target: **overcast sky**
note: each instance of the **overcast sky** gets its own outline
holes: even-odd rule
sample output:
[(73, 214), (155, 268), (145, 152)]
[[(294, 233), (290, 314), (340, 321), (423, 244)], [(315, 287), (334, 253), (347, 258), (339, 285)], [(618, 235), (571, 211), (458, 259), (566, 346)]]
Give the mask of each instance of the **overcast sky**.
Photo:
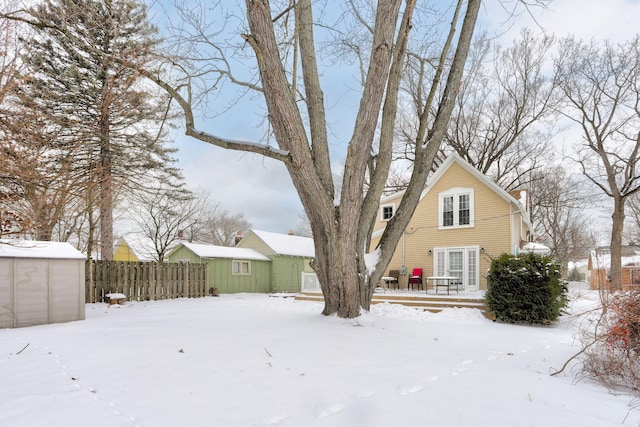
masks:
[[(213, 198), (232, 214), (242, 213), (255, 229), (284, 233), (297, 227), (303, 208), (284, 166), (278, 162), (252, 154), (229, 151), (184, 137), (180, 128), (176, 140), (179, 150), (179, 165), (183, 170), (188, 184), (191, 188), (202, 186), (209, 188)], [(497, 0), (485, 0), (480, 24), (492, 34), (501, 34), (504, 46), (517, 37), (520, 28), (525, 27), (562, 36), (571, 34), (579, 38), (600, 40), (605, 39), (621, 41), (630, 39), (636, 34), (640, 17), (640, 0), (554, 0), (547, 10), (533, 9), (537, 24), (529, 14), (523, 13), (506, 24), (507, 15)], [(334, 90), (333, 96), (326, 96), (333, 119), (331, 119), (336, 148), (345, 143), (353, 123), (353, 113), (357, 107), (358, 99), (349, 95), (354, 82), (340, 76), (333, 79), (328, 91)], [(248, 99), (224, 116), (197, 126), (214, 130), (217, 135), (231, 139), (258, 140), (264, 132), (253, 124), (261, 112), (256, 110)], [(507, 7), (512, 1), (502, 1)], [(558, 139), (567, 137), (559, 134)]]

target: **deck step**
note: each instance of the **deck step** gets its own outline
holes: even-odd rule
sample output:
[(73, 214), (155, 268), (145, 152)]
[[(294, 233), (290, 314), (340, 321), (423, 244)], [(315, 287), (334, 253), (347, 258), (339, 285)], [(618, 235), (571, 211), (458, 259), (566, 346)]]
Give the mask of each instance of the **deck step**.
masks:
[[(383, 303), (396, 304), (412, 307), (424, 308), (422, 310), (436, 313), (441, 311), (446, 308), (471, 308), (480, 310), (487, 318), (492, 318), (489, 314), (483, 299), (463, 297), (458, 297), (455, 295), (422, 295), (418, 296), (408, 295), (404, 295), (374, 294), (370, 304), (379, 304)], [(314, 301), (321, 302), (325, 300), (322, 293), (304, 292), (297, 295), (294, 299), (302, 301)]]

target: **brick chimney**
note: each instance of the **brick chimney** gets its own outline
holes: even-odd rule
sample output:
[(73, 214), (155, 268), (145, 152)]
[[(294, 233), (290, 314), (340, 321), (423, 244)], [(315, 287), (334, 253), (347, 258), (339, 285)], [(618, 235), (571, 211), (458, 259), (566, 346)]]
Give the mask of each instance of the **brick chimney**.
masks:
[(237, 231), (234, 241), (234, 245), (236, 245), (242, 240), (243, 236), (242, 231)]

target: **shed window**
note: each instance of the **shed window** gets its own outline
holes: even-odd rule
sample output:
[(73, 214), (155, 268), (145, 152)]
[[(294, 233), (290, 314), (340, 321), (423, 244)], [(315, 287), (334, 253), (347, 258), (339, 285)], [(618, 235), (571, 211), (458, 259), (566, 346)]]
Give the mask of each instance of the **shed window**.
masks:
[(250, 261), (244, 261), (234, 260), (232, 263), (232, 274), (235, 275), (250, 275), (251, 273), (251, 265)]

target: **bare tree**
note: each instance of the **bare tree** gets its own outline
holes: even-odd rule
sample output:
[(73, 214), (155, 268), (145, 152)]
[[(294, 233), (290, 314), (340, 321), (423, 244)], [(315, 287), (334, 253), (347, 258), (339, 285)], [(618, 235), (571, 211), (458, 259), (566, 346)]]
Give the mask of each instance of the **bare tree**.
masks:
[(14, 234), (39, 240), (51, 240), (60, 219), (65, 213), (69, 204), (80, 193), (68, 160), (54, 161), (52, 141), (56, 139), (56, 131), (48, 127), (43, 114), (39, 114), (24, 106), (20, 101), (20, 92), (26, 77), (35, 72), (22, 59), (20, 53), (24, 48), (22, 40), (33, 33), (28, 26), (17, 21), (2, 19), (0, 23), (0, 220), (0, 234)]
[(75, 184), (85, 192), (89, 228), (88, 249), (90, 254), (94, 244), (94, 226), (99, 223), (100, 254), (103, 259), (111, 259), (113, 255), (113, 213), (119, 192), (137, 190), (151, 179), (176, 178), (179, 174), (170, 166), (174, 149), (166, 147), (164, 125), (168, 115), (168, 97), (144, 80), (128, 66), (123, 65), (121, 59), (140, 65), (152, 60), (149, 52), (158, 42), (156, 31), (148, 22), (144, 5), (136, 1), (110, 0), (79, 2), (68, 0), (47, 0), (25, 9), (5, 13), (1, 17), (28, 24), (38, 33), (25, 39), (21, 59), (29, 68), (29, 72), (21, 76), (18, 97), (23, 108), (39, 119), (51, 147), (49, 154), (52, 164), (68, 165)]
[(132, 220), (136, 223), (142, 234), (153, 242), (154, 248), (153, 256), (157, 261), (162, 262), (170, 249), (182, 239), (183, 233), (201, 222), (206, 202), (203, 198), (197, 197), (192, 193), (183, 189), (177, 189), (172, 186), (164, 186), (152, 191), (139, 194), (133, 202), (130, 212)]
[(189, 228), (185, 229), (185, 238), (191, 240), (210, 243), (215, 245), (224, 246), (233, 246), (235, 245), (238, 234), (243, 235), (251, 228), (251, 224), (245, 219), (243, 213), (232, 214), (223, 208), (221, 203), (213, 201), (209, 191), (204, 189), (197, 189), (194, 193), (194, 197), (199, 200), (199, 208), (203, 211), (198, 215), (200, 220), (192, 224)]
[(551, 140), (554, 133), (553, 119), (558, 105), (555, 77), (545, 68), (554, 40), (550, 35), (537, 36), (528, 30), (523, 30), (519, 39), (514, 41), (513, 46), (505, 49), (482, 37), (476, 43), (468, 65), (469, 70), (462, 84), (447, 134), (444, 152), (454, 151), (483, 173), (491, 177), (502, 187), (508, 190), (528, 186), (528, 178), (534, 176), (530, 172), (540, 167), (548, 156)]
[(640, 194), (636, 193), (627, 199), (625, 217), (628, 221), (628, 227), (625, 227), (624, 235), (627, 237), (630, 244), (640, 244)]
[(584, 189), (584, 183), (573, 177), (569, 176), (561, 166), (545, 168), (535, 172), (536, 176), (529, 178), (532, 184), (530, 188), (530, 210), (532, 222), (535, 228), (535, 235), (539, 237), (542, 243), (550, 247), (552, 256), (562, 264), (565, 276), (568, 272), (568, 262), (585, 256), (593, 238), (587, 209), (593, 200)]
[(26, 229), (31, 229), (31, 217), (23, 214), (17, 204), (22, 198), (22, 192), (20, 186), (21, 176), (31, 174), (32, 170), (31, 158), (22, 151), (16, 149), (15, 134), (17, 129), (22, 129), (28, 122), (18, 124), (14, 98), (15, 92), (19, 83), (17, 77), (21, 70), (22, 66), (18, 59), (19, 46), (18, 37), (20, 29), (18, 23), (7, 20), (0, 20), (0, 237), (21, 233)]
[[(187, 135), (220, 147), (256, 153), (282, 161), (289, 173), (310, 221), (315, 247), (314, 267), (324, 295), (325, 305), (323, 312), (349, 318), (359, 316), (361, 308), (368, 309), (372, 295), (417, 204), (435, 155), (443, 138), (461, 79), (480, 4), (480, 0), (458, 1), (453, 9), (448, 34), (440, 50), (437, 71), (432, 82), (431, 96), (425, 99), (425, 111), (432, 111), (433, 105), (439, 105), (435, 118), (424, 125), (417, 137), (415, 160), (411, 181), (396, 215), (389, 223), (377, 249), (377, 264), (368, 267), (365, 262), (366, 243), (370, 235), (390, 166), (399, 90), (412, 23), (415, 1), (379, 0), (375, 9), (375, 21), (368, 22), (372, 36), (360, 102), (347, 151), (340, 186), (334, 182), (329, 151), (328, 128), (315, 39), (316, 28), (326, 28), (314, 22), (312, 1), (300, 0), (291, 7), (288, 2), (269, 2), (262, 0), (246, 0), (247, 31), (241, 36), (252, 50), (260, 79), (259, 89), (264, 99), (277, 148), (266, 144), (227, 139), (196, 128), (191, 95), (188, 90), (189, 76), (177, 84), (170, 84), (165, 75), (146, 74), (168, 91), (184, 110)], [(294, 26), (295, 54), (291, 57), (297, 65), (289, 74), (281, 52), (283, 48), (276, 26), (286, 21)], [(371, 161), (379, 118), (380, 125), (375, 162)], [(366, 169), (371, 168), (369, 186), (365, 188)], [(211, 47), (217, 40), (205, 40)], [(336, 187), (341, 188), (337, 199)]]
[(640, 172), (638, 165), (640, 153), (640, 40), (637, 35), (634, 39), (618, 45), (608, 42), (600, 44), (595, 42), (587, 43), (570, 38), (563, 40), (555, 64), (560, 77), (560, 86), (566, 100), (565, 116), (581, 127), (583, 144), (576, 148), (576, 159), (586, 177), (605, 194), (613, 200), (612, 226), (610, 246), (611, 258), (611, 280), (613, 289), (621, 287), (621, 251), (625, 214), (625, 203), (628, 198), (640, 190)]

